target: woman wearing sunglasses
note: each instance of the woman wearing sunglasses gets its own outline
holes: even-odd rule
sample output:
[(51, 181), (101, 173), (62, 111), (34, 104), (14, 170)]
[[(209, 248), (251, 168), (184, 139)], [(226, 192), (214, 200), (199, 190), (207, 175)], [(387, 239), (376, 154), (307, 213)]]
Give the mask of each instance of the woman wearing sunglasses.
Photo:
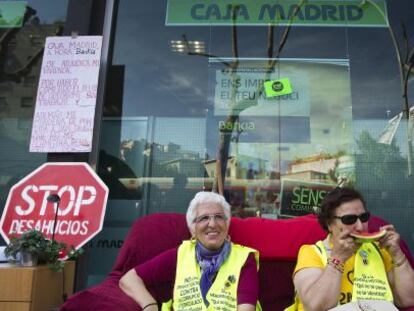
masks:
[(249, 311), (260, 310), (258, 303), (258, 254), (255, 250), (232, 243), (227, 235), (230, 223), (230, 206), (222, 195), (211, 192), (198, 192), (188, 206), (186, 217), (188, 227), (192, 235), (192, 239), (184, 242), (176, 249), (169, 250), (159, 255), (153, 259), (130, 270), (120, 280), (120, 288), (140, 305), (142, 310), (147, 311), (159, 310), (159, 304), (147, 288), (161, 287), (171, 283), (171, 300), (162, 305), (162, 310), (222, 310)]
[(364, 243), (359, 242), (350, 234), (368, 232), (368, 222), (370, 215), (366, 209), (364, 200), (360, 193), (350, 188), (338, 188), (327, 194), (322, 203), (318, 220), (323, 229), (328, 232), (326, 239), (315, 244), (302, 246), (299, 252), (297, 264), (294, 274), (294, 283), (297, 293), (296, 304), (287, 310), (302, 310), (311, 311), (328, 310), (338, 305), (365, 300), (385, 300), (399, 307), (414, 306), (414, 272), (399, 245), (400, 237), (392, 224), (381, 227), (387, 232), (378, 242)]

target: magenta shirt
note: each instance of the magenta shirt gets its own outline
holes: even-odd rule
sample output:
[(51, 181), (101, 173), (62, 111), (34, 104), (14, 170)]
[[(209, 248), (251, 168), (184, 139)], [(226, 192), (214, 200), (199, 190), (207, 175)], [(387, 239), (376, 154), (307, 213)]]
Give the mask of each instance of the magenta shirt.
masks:
[[(170, 291), (172, 296), (175, 278), (177, 262), (177, 257), (178, 247), (164, 252), (152, 259), (142, 264), (135, 267), (135, 271), (143, 280), (146, 286), (156, 287), (156, 285), (166, 283), (171, 284)], [(255, 305), (258, 299), (259, 285), (258, 274), (256, 268), (256, 262), (253, 254), (250, 254), (243, 267), (242, 268), (237, 293), (237, 304), (248, 304)]]

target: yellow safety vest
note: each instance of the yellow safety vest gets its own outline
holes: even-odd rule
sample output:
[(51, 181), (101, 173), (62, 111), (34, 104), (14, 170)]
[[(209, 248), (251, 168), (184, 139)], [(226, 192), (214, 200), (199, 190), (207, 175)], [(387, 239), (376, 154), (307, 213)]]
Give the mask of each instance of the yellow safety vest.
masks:
[[(259, 255), (256, 250), (236, 244), (232, 243), (230, 255), (221, 266), (213, 283), (206, 296), (210, 304), (207, 308), (202, 297), (200, 286), (201, 270), (196, 260), (195, 249), (195, 243), (192, 241), (184, 241), (178, 250), (176, 276), (172, 301), (163, 304), (162, 311), (171, 310), (171, 306), (174, 311), (237, 311), (237, 292), (240, 274), (241, 270), (251, 252), (255, 255), (257, 270), (259, 267)], [(261, 310), (259, 303), (255, 306), (257, 311)]]
[[(373, 243), (363, 243), (356, 253), (354, 267), (354, 276), (352, 297), (352, 301), (365, 300), (385, 300), (393, 303), (393, 296), (382, 257), (378, 247)], [(315, 244), (323, 251), (318, 253), (323, 261), (324, 265), (326, 265), (328, 256), (325, 245), (322, 240)]]
[[(387, 276), (383, 260), (380, 252), (377, 246), (373, 243), (363, 243), (356, 253), (354, 267), (354, 278), (352, 292), (352, 302), (360, 300), (384, 300), (393, 303), (393, 295)], [(320, 256), (325, 266), (326, 266), (328, 257), (327, 251), (323, 241), (318, 241), (315, 246), (315, 248)], [(299, 298), (296, 295), (294, 304), (284, 310), (287, 311), (292, 311), (297, 310), (300, 302)]]

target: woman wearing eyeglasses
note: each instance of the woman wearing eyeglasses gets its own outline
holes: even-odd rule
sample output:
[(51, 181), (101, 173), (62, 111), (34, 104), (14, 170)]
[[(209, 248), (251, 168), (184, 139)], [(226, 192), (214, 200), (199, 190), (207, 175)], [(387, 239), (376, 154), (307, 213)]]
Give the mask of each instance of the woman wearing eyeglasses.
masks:
[(350, 188), (338, 188), (327, 194), (323, 201), (318, 218), (319, 222), (328, 235), (325, 240), (319, 242), (314, 245), (304, 245), (300, 249), (294, 275), (294, 283), (297, 294), (296, 304), (287, 310), (302, 310), (311, 311), (328, 310), (338, 305), (364, 300), (385, 300), (399, 307), (414, 306), (414, 272), (399, 245), (400, 237), (392, 225), (381, 227), (387, 232), (378, 242), (364, 243), (359, 242), (350, 234), (368, 232), (368, 222), (370, 215), (366, 209), (364, 200), (360, 193)]
[(229, 238), (228, 233), (230, 222), (230, 206), (221, 195), (211, 192), (198, 192), (190, 203), (186, 215), (187, 224), (193, 239), (184, 242), (176, 249), (166, 251), (153, 259), (130, 270), (121, 279), (119, 284), (121, 289), (139, 304), (143, 311), (150, 311), (159, 310), (159, 303), (149, 291), (147, 287), (155, 288), (166, 284), (172, 284), (171, 291), (171, 300), (162, 305), (162, 310), (221, 310), (250, 311), (259, 310), (258, 299), (258, 254), (255, 250), (232, 243)]

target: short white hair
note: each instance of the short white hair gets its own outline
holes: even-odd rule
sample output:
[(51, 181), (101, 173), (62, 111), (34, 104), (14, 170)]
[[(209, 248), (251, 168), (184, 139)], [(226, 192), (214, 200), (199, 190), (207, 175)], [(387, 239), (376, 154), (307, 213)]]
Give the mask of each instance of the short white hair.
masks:
[(196, 194), (189, 204), (186, 214), (187, 225), (191, 233), (193, 234), (195, 230), (195, 221), (197, 213), (197, 209), (201, 204), (208, 203), (214, 203), (219, 205), (222, 207), (227, 225), (229, 225), (231, 216), (230, 205), (223, 196), (217, 193), (213, 192), (201, 191)]

